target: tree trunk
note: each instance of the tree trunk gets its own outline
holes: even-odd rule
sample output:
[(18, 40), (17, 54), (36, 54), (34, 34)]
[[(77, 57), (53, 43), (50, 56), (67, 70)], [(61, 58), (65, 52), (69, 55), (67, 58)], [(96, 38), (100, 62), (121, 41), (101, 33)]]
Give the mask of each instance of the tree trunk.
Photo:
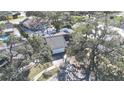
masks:
[(10, 63), (12, 63), (13, 59), (12, 48), (13, 47), (11, 42), (10, 47), (10, 51), (9, 49), (10, 53)]

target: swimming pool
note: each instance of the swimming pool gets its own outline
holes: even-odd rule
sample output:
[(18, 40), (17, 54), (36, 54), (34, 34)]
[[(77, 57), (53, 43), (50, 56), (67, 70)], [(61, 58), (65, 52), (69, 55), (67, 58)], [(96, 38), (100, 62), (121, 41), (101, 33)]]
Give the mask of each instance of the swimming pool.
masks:
[(0, 41), (4, 41), (4, 42), (8, 41), (9, 37), (8, 35), (0, 35)]

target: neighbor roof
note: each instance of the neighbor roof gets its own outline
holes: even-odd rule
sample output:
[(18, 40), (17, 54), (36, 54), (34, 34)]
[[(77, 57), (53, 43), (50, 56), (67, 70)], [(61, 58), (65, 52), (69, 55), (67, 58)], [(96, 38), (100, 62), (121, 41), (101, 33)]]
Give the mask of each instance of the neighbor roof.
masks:
[(0, 11), (0, 16), (3, 16), (12, 15), (20, 12), (14, 11)]
[(52, 48), (50, 49), (55, 49), (64, 48), (68, 45), (67, 44), (63, 36), (61, 35), (56, 36), (46, 37), (46, 40), (47, 44)]

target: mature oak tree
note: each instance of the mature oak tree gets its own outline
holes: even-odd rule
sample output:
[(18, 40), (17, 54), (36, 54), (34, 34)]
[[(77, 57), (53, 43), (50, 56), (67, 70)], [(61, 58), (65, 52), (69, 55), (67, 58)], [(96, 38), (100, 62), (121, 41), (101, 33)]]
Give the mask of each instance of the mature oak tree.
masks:
[[(86, 70), (86, 80), (124, 80), (124, 62), (123, 64), (124, 47), (122, 46), (124, 42), (124, 37), (122, 37), (119, 33), (118, 35), (118, 31), (114, 31), (113, 29), (110, 29), (108, 22), (108, 13), (104, 12), (106, 13), (103, 13), (104, 17), (103, 23), (101, 27), (98, 27), (102, 24), (99, 24), (99, 18), (101, 18), (98, 14), (94, 15), (95, 17), (95, 21), (88, 19), (87, 23), (84, 24), (76, 28), (78, 31), (76, 31), (73, 35), (72, 33), (72, 38), (67, 51), (69, 56), (75, 56), (77, 60), (80, 64), (83, 64)], [(95, 79), (92, 79), (93, 78)]]

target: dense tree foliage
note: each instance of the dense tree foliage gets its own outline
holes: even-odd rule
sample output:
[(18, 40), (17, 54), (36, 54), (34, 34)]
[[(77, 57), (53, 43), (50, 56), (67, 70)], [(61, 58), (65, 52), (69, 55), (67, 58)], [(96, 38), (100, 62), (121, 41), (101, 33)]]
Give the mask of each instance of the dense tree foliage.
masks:
[(45, 62), (50, 62), (51, 60), (51, 51), (49, 47), (45, 44), (44, 39), (42, 36), (36, 36), (30, 37), (29, 36), (28, 41), (22, 43), (22, 40), (20, 43), (20, 39), (13, 36), (10, 36), (10, 40), (9, 38), (8, 44), (9, 48), (5, 50), (2, 50), (0, 54), (0, 58), (3, 59), (1, 58), (6, 58), (8, 59), (8, 63), (5, 66), (1, 67), (0, 68), (0, 80), (28, 80), (28, 74), (30, 69), (24, 68), (24, 67), (29, 65), (31, 62), (35, 62), (39, 64), (39, 63), (42, 64), (47, 63)]
[(29, 37), (28, 40), (33, 49), (33, 56), (32, 54), (33, 59), (39, 59), (41, 63), (48, 62), (52, 60), (51, 56), (52, 56), (50, 47), (47, 45), (45, 39), (41, 36), (37, 35), (32, 36), (34, 37)]
[(57, 11), (47, 11), (49, 12), (45, 11), (41, 12), (42, 11), (29, 11), (25, 13), (27, 14), (25, 15), (30, 16), (34, 16), (42, 19), (43, 18), (50, 20), (49, 21), (50, 24), (51, 22), (52, 26), (53, 24), (56, 29), (56, 31), (57, 31), (61, 30), (59, 29), (66, 25), (70, 25), (71, 21), (70, 22), (71, 18), (70, 16), (71, 16), (69, 12), (67, 12), (61, 11), (63, 12)]
[(75, 56), (77, 60), (80, 64), (83, 64), (86, 70), (86, 79), (89, 80), (92, 78), (90, 77), (94, 77), (93, 81), (94, 80), (124, 80), (124, 65), (123, 61), (124, 49), (123, 45), (124, 39), (118, 32), (119, 31), (115, 31), (109, 28), (107, 13), (105, 13), (104, 21), (104, 25), (101, 26), (103, 27), (99, 27), (100, 25), (98, 19), (99, 21), (99, 16), (97, 15), (95, 16), (96, 18), (97, 19), (91, 22), (90, 20), (85, 24), (81, 25), (75, 29), (77, 29), (77, 31), (72, 35), (72, 39), (69, 46), (68, 51), (69, 56)]
[[(74, 65), (70, 64), (71, 62), (70, 63), (66, 63), (64, 69), (66, 73), (69, 76), (73, 74), (73, 72), (77, 74), (78, 71), (80, 75), (82, 72), (84, 77), (84, 80), (105, 80), (103, 81), (112, 80), (124, 80), (124, 37), (120, 34), (118, 29), (114, 29), (114, 27), (119, 27), (123, 23), (124, 19), (122, 16), (115, 16), (115, 14), (120, 12), (106, 11), (101, 11), (103, 12), (95, 11), (87, 11), (83, 12), (79, 11), (69, 11), (71, 12), (63, 11), (49, 11), (51, 12), (45, 11), (29, 11), (25, 13), (27, 17), (28, 17), (32, 16), (37, 19), (43, 19), (47, 20), (48, 24), (49, 24), (53, 25), (56, 29), (56, 31), (60, 31), (60, 29), (66, 26), (67, 27), (71, 28), (75, 31), (74, 33), (69, 35), (70, 37), (68, 46), (69, 45), (66, 52), (69, 57), (74, 57), (78, 63), (78, 64)], [(0, 59), (5, 59), (7, 62), (4, 66), (0, 67), (0, 80), (28, 80), (28, 77), (29, 69), (25, 69), (25, 66), (27, 66), (31, 63), (39, 64), (43, 64), (52, 60), (52, 56), (50, 47), (47, 45), (45, 40), (43, 36), (37, 35), (36, 34), (31, 36), (23, 32), (21, 32), (22, 36), (25, 37), (25, 41), (20, 38), (15, 37), (14, 35), (10, 35), (8, 40), (7, 42), (8, 48), (4, 50), (0, 51)], [(0, 26), (1, 29), (5, 29), (5, 28), (2, 23)], [(72, 70), (73, 67), (75, 71), (70, 71)], [(72, 80), (74, 79), (71, 76)], [(62, 70), (62, 74), (63, 76), (63, 72)]]

